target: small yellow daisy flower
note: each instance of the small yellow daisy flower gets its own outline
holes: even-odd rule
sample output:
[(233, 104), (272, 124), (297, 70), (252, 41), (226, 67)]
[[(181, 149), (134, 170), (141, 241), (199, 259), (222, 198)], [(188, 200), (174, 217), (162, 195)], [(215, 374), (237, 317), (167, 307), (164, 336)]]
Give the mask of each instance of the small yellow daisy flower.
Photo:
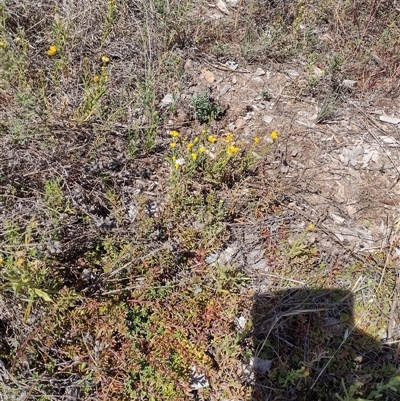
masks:
[(206, 150), (206, 148), (202, 146), (202, 147), (199, 148), (199, 153), (204, 153)]
[(272, 131), (270, 135), (270, 136), (273, 140), (277, 140), (278, 138), (278, 133), (276, 131)]
[(93, 77), (93, 81), (96, 83), (99, 82), (99, 75), (98, 77), (97, 75)]
[(190, 142), (190, 143), (187, 144), (187, 149), (190, 150), (193, 148), (194, 144)]
[(177, 143), (175, 142), (171, 142), (169, 146), (172, 148), (175, 148), (177, 145)]
[(0, 41), (0, 47), (4, 47), (5, 45), (6, 44), (2, 41)]
[(101, 59), (104, 64), (110, 63), (108, 62), (110, 61), (109, 57), (105, 56), (102, 56)]
[(47, 52), (48, 56), (54, 56), (57, 52), (57, 47), (55, 45), (51, 45), (53, 46), (50, 46)]
[(239, 152), (240, 148), (232, 145), (230, 146), (228, 146), (227, 151), (228, 156), (231, 156)]
[(226, 136), (226, 142), (229, 143), (233, 141), (233, 137), (234, 137), (232, 133), (228, 133)]
[(198, 137), (195, 137), (193, 142), (196, 143), (200, 140), (199, 139)]
[(254, 139), (254, 143), (257, 144), (261, 141), (260, 140), (259, 137), (255, 137)]
[(215, 136), (211, 135), (209, 135), (207, 139), (210, 143), (214, 143), (218, 140), (217, 139)]
[(176, 157), (174, 154), (172, 157), (172, 161), (176, 162), (174, 161), (176, 161)]
[(307, 230), (311, 231), (314, 230), (315, 226), (315, 225), (311, 223), (307, 226)]
[(196, 154), (198, 153), (191, 153), (191, 156), (194, 161), (196, 160), (198, 155)]
[(202, 134), (206, 134), (207, 132), (206, 128), (205, 130), (204, 128), (202, 131)]
[(180, 167), (180, 164), (176, 163), (175, 164), (175, 168), (177, 171)]
[(174, 130), (170, 132), (170, 135), (175, 138), (178, 138), (180, 135), (178, 131)]

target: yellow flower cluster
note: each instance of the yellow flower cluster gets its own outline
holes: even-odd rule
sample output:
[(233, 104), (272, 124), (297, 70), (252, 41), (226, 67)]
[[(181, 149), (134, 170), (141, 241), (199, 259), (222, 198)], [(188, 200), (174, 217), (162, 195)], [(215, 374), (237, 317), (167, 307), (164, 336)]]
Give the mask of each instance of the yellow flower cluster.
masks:
[[(221, 135), (221, 139), (215, 134), (210, 133), (207, 129), (203, 129), (201, 135), (187, 142), (183, 139), (178, 131), (174, 130), (169, 132), (171, 139), (169, 146), (172, 152), (172, 156), (171, 163), (175, 170), (179, 170), (185, 166), (185, 171), (193, 171), (201, 165), (201, 169), (213, 169), (214, 172), (221, 170), (229, 163), (231, 159), (239, 154), (243, 145), (236, 140), (234, 134), (229, 132), (225, 134)], [(253, 151), (256, 145), (260, 142), (260, 138), (255, 137), (253, 145), (249, 151), (250, 153), (243, 155), (244, 158), (249, 157), (248, 155)], [(278, 135), (274, 130), (270, 135), (273, 140), (278, 139)]]
[(48, 56), (52, 56), (56, 55), (58, 48), (57, 50), (57, 46), (53, 45), (51, 46), (50, 46), (47, 52)]
[(231, 143), (233, 141), (233, 137), (234, 137), (232, 133), (229, 133), (227, 134), (225, 139), (227, 143)]

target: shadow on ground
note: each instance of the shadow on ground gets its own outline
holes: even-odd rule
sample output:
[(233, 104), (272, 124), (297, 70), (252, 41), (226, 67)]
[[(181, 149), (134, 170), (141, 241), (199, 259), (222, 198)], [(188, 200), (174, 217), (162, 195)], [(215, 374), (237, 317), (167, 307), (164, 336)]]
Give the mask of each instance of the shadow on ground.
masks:
[[(395, 355), (394, 349), (384, 345), (355, 327), (353, 316), (354, 299), (352, 292), (336, 289), (291, 289), (268, 295), (260, 295), (256, 296), (252, 312), (254, 326), (253, 343), (256, 351), (252, 361), (254, 374), (251, 378), (253, 385), (252, 400), (256, 401), (299, 400), (297, 401), (354, 400), (374, 399), (387, 400), (400, 400), (399, 389), (396, 377), (399, 373), (398, 368), (393, 362)], [(385, 388), (390, 381), (392, 388)]]

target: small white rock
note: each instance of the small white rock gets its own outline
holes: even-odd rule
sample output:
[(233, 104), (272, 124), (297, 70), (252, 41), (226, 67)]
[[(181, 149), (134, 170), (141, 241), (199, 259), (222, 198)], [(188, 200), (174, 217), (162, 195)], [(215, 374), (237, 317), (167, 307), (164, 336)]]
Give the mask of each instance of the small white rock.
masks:
[(398, 124), (400, 123), (400, 119), (398, 118), (388, 116), (384, 115), (381, 115), (380, 118), (381, 121), (393, 124)]
[(273, 117), (269, 115), (265, 115), (263, 119), (266, 124), (270, 124), (272, 122), (273, 118)]
[(230, 84), (226, 84), (221, 90), (220, 92), (220, 96), (222, 96), (228, 92), (231, 88), (231, 85)]
[(168, 94), (164, 96), (164, 97), (161, 101), (161, 107), (166, 107), (173, 103), (174, 101), (173, 95), (172, 94)]
[(344, 81), (343, 79), (342, 85), (343, 87), (351, 89), (352, 88), (357, 84), (357, 81), (353, 80), (345, 79)]
[(244, 330), (245, 326), (246, 328), (247, 319), (244, 317), (242, 316), (238, 318), (235, 318), (236, 324), (238, 329), (240, 330)]
[(228, 68), (232, 70), (236, 70), (238, 68), (238, 64), (232, 60), (228, 60), (225, 64)]
[(182, 166), (185, 164), (185, 159), (183, 158), (178, 158), (175, 162), (177, 165)]
[(262, 78), (258, 76), (257, 76), (253, 78), (252, 81), (259, 84), (263, 84), (264, 83)]
[(254, 74), (256, 76), (262, 76), (266, 74), (264, 70), (260, 68), (257, 68), (257, 69)]

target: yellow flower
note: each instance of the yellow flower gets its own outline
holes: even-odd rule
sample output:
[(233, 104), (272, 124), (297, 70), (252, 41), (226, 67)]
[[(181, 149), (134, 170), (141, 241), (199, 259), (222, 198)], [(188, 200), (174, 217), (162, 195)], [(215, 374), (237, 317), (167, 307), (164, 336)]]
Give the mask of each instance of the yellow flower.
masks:
[(196, 143), (200, 140), (199, 139), (198, 137), (195, 137), (193, 142)]
[(180, 164), (176, 163), (175, 164), (175, 168), (177, 171), (180, 167)]
[(174, 130), (170, 132), (170, 135), (175, 138), (179, 137), (180, 135), (178, 131)]
[(270, 135), (270, 136), (273, 140), (277, 140), (278, 138), (278, 133), (276, 131), (272, 131)]
[(175, 148), (177, 145), (177, 143), (175, 142), (171, 142), (170, 145), (171, 148)]
[(315, 227), (314, 224), (310, 223), (307, 227), (307, 230), (311, 231), (314, 230)]
[(51, 45), (53, 46), (50, 46), (48, 51), (47, 52), (48, 56), (54, 56), (57, 52), (57, 47), (55, 45)]
[(206, 150), (206, 148), (202, 146), (202, 147), (199, 148), (199, 153), (204, 153)]
[(5, 43), (1, 41), (0, 42), (0, 47), (4, 47), (5, 45)]
[(196, 154), (198, 153), (191, 153), (191, 156), (194, 161), (196, 160), (198, 155)]
[(97, 75), (93, 77), (93, 81), (96, 83), (99, 82), (99, 75), (98, 77)]
[(233, 138), (234, 137), (232, 133), (228, 133), (226, 136), (226, 142), (228, 143), (232, 142)]
[(187, 144), (187, 149), (190, 150), (193, 148), (194, 144), (190, 142), (190, 143)]
[(239, 147), (238, 147), (231, 145), (232, 146), (228, 146), (227, 153), (228, 151), (228, 154), (232, 155), (238, 153), (239, 149), (240, 151)]
[(204, 128), (202, 131), (202, 134), (206, 134), (207, 132), (206, 128), (205, 130)]
[(215, 136), (211, 135), (209, 135), (207, 139), (210, 143), (215, 143), (217, 139)]
[(176, 161), (176, 157), (174, 154), (172, 157), (172, 161), (176, 162), (174, 161)]
[(104, 64), (106, 64), (111, 60), (106, 56), (102, 56), (101, 59)]
[(255, 137), (254, 140), (254, 141), (257, 145), (260, 141), (259, 137)]

